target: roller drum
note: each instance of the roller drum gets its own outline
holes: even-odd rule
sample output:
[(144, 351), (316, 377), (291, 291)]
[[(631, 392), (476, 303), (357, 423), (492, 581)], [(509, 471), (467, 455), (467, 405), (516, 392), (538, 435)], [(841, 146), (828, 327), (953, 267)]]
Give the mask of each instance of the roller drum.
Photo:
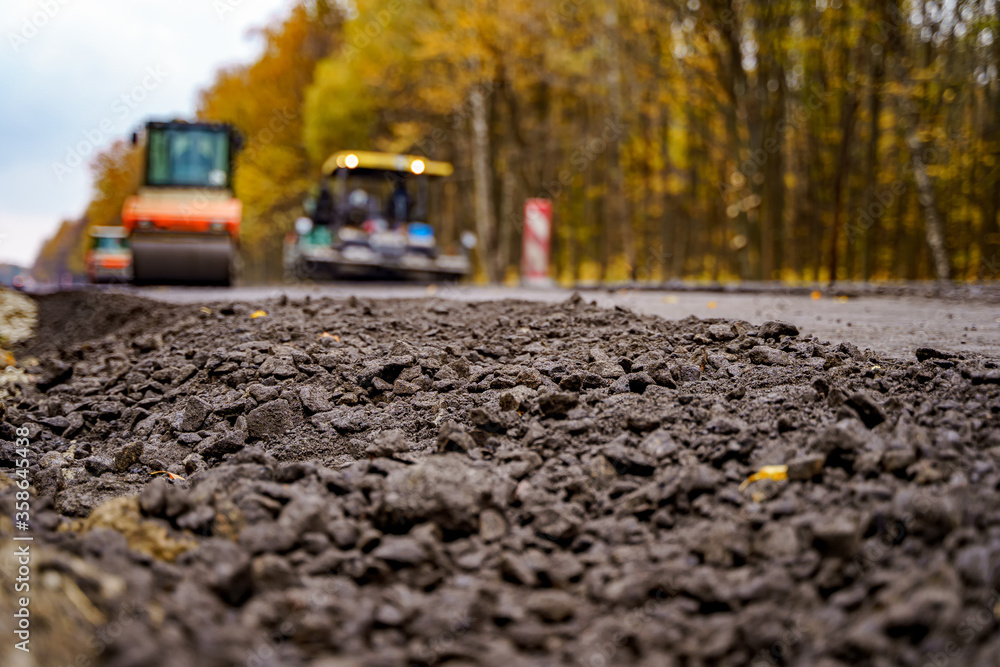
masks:
[(135, 233), (132, 238), (134, 282), (138, 284), (195, 284), (230, 285), (235, 249), (231, 237), (219, 235), (189, 234), (182, 235), (161, 233), (151, 234)]

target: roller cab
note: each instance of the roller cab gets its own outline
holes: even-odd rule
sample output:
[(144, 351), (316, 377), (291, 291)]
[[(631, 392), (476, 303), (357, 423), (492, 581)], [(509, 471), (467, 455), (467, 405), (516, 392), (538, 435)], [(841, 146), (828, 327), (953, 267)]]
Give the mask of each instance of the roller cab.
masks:
[(85, 257), (86, 270), (89, 281), (94, 284), (105, 283), (124, 283), (132, 281), (132, 255), (127, 231), (121, 226), (99, 226), (89, 229), (90, 244)]
[(234, 196), (232, 188), (233, 158), (239, 146), (239, 137), (229, 125), (209, 123), (148, 122), (145, 133), (145, 173), (143, 186), (137, 194), (127, 199), (122, 210), (123, 227), (128, 231), (132, 254), (132, 273), (137, 284), (199, 284), (228, 285), (232, 283), (243, 204)]

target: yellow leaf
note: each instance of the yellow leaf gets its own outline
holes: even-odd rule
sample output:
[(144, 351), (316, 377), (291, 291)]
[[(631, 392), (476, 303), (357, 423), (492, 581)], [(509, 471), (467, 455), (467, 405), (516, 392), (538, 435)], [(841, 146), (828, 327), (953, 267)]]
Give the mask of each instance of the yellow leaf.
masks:
[(258, 310), (253, 313), (250, 316), (251, 319), (256, 319), (262, 317), (267, 317), (267, 313), (262, 310)]
[(156, 471), (150, 473), (151, 475), (160, 474), (166, 474), (170, 480), (176, 480), (185, 481), (185, 478), (170, 472), (166, 471)]
[(788, 465), (770, 465), (763, 466), (760, 470), (749, 477), (740, 485), (739, 490), (741, 492), (752, 483), (764, 479), (771, 479), (777, 481), (787, 480), (788, 476), (787, 473), (788, 469)]

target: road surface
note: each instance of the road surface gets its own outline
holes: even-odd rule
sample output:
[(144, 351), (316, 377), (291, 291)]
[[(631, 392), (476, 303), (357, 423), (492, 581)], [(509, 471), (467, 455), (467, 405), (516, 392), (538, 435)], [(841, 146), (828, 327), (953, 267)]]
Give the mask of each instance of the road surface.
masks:
[[(656, 315), (668, 319), (682, 319), (686, 317), (740, 319), (756, 324), (776, 318), (797, 324), (802, 334), (833, 342), (849, 341), (863, 349), (868, 348), (887, 356), (912, 359), (915, 348), (927, 346), (958, 353), (973, 352), (1000, 358), (1000, 308), (997, 304), (971, 298), (944, 299), (921, 296), (864, 295), (848, 297), (820, 296), (794, 292), (726, 293), (715, 292), (593, 289), (579, 291), (584, 297), (606, 307), (620, 306), (639, 313)], [(174, 304), (228, 301), (254, 302), (285, 295), (292, 299), (306, 297), (343, 299), (355, 294), (360, 298), (437, 298), (478, 301), (509, 298), (532, 301), (557, 302), (567, 299), (574, 290), (486, 287), (443, 285), (434, 286), (354, 283), (341, 284), (221, 288), (156, 287), (128, 291)]]

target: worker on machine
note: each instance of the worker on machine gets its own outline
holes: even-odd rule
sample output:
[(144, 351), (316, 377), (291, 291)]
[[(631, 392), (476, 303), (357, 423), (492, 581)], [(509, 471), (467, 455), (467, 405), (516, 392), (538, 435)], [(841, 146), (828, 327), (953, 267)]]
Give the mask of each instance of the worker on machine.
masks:
[(325, 183), (321, 188), (320, 193), (316, 201), (313, 219), (316, 225), (329, 227), (333, 223), (334, 209), (334, 204), (332, 194)]
[(404, 224), (408, 221), (410, 202), (410, 198), (404, 183), (401, 179), (396, 184), (393, 192), (390, 198), (391, 208), (389, 216), (395, 223), (396, 227)]

